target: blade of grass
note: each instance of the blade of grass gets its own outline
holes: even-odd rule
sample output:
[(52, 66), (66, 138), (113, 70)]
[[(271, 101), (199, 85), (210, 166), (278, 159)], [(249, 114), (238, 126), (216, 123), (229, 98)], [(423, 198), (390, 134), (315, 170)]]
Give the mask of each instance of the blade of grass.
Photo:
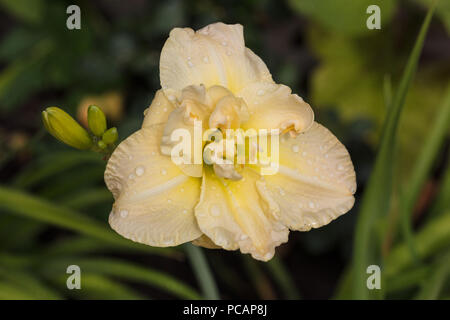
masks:
[(275, 257), (265, 264), (268, 269), (273, 277), (275, 281), (280, 287), (284, 293), (286, 298), (292, 300), (297, 300), (302, 299), (289, 272), (285, 267), (281, 260), (277, 257)]
[(8, 282), (0, 281), (0, 300), (35, 300), (38, 298), (37, 297), (31, 294), (26, 290), (14, 284)]
[(119, 246), (138, 249), (144, 252), (158, 254), (169, 257), (177, 250), (170, 248), (156, 248), (136, 243), (121, 237), (101, 223), (70, 209), (60, 206), (51, 203), (23, 192), (0, 186), (0, 208), (8, 211), (12, 213), (21, 215), (60, 227), (69, 229), (88, 236)]
[(393, 168), (395, 147), (396, 141), (396, 133), (400, 116), (402, 111), (405, 99), (418, 63), (419, 58), (435, 6), (435, 5), (430, 8), (424, 21), (410, 56), (398, 89), (387, 115), (383, 128), (380, 147), (376, 157), (375, 164), (366, 190), (362, 200), (354, 238), (353, 279), (353, 298), (358, 299), (369, 299), (369, 292), (366, 286), (366, 269), (369, 265), (378, 264), (371, 256), (375, 245), (372, 240), (374, 226), (377, 216), (387, 213), (390, 203), (390, 199), (392, 187)]
[(194, 272), (199, 283), (202, 289), (203, 294), (206, 299), (213, 300), (219, 300), (220, 297), (215, 280), (202, 249), (189, 243), (184, 246), (187, 256), (188, 256)]
[(448, 125), (450, 118), (450, 86), (449, 86), (443, 103), (434, 122), (430, 127), (430, 131), (412, 171), (412, 175), (402, 196), (401, 203), (401, 213), (402, 231), (406, 242), (408, 243), (412, 255), (417, 261), (418, 257), (412, 238), (413, 238), (412, 223), (412, 213), (418, 197), (435, 160), (440, 151), (440, 147), (443, 143), (448, 131)]

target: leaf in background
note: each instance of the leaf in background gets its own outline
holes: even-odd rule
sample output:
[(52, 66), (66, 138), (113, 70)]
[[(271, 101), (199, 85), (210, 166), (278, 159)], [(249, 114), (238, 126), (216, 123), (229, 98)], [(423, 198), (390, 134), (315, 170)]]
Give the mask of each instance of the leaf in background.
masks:
[(438, 299), (441, 292), (444, 286), (450, 275), (450, 252), (447, 252), (443, 257), (439, 256), (437, 260), (436, 265), (434, 269), (429, 278), (424, 281), (421, 290), (415, 299), (424, 300), (434, 300)]
[(450, 116), (450, 82), (447, 93), (435, 119), (431, 124), (422, 149), (415, 161), (413, 169), (407, 184), (402, 191), (400, 203), (400, 210), (402, 221), (402, 228), (405, 239), (409, 244), (412, 255), (416, 256), (416, 254), (412, 239), (413, 238), (412, 221), (413, 210), (420, 193), (436, 159), (439, 154), (442, 145), (448, 132)]
[(9, 269), (2, 266), (0, 266), (1, 275), (0, 278), (3, 278), (15, 285), (24, 289), (27, 293), (33, 296), (37, 299), (44, 300), (52, 300), (59, 299), (62, 297), (54, 290), (45, 285), (41, 280), (37, 279), (34, 275), (21, 271)]
[(67, 266), (73, 264), (80, 266), (82, 272), (96, 273), (103, 276), (109, 276), (124, 280), (133, 281), (139, 283), (144, 283), (163, 290), (176, 296), (183, 299), (199, 299), (200, 295), (188, 285), (166, 273), (138, 265), (115, 259), (103, 258), (80, 258), (72, 257), (70, 258), (60, 259), (53, 261), (45, 262), (42, 266), (42, 272), (49, 277), (54, 277), (61, 273), (65, 274)]
[[(145, 298), (131, 289), (117, 281), (96, 273), (86, 272), (83, 269), (82, 274), (82, 285), (81, 290), (73, 290), (67, 291), (69, 295), (75, 298), (82, 299), (109, 300), (141, 300)], [(58, 279), (53, 279), (58, 286), (65, 289), (67, 277), (65, 273)]]
[[(319, 65), (312, 75), (311, 94), (312, 105), (318, 108), (335, 108), (346, 122), (369, 118), (376, 124), (369, 138), (374, 143), (379, 142), (378, 135), (386, 113), (383, 95), (386, 74), (390, 77), (392, 84), (396, 84), (400, 79), (402, 67), (407, 57), (407, 51), (410, 47), (404, 36), (401, 43), (395, 38), (393, 29), (382, 29), (380, 34), (370, 35), (357, 39), (349, 37), (339, 36), (316, 28), (309, 31), (308, 42), (320, 60)], [(405, 108), (409, 110), (402, 115), (398, 134), (399, 146), (399, 156), (397, 161), (402, 182), (411, 170), (411, 159), (417, 155), (424, 140), (425, 135), (429, 128), (429, 124), (436, 116), (442, 97), (445, 93), (450, 65), (450, 61), (431, 61), (421, 66), (415, 79), (405, 103)]]
[(430, 22), (434, 11), (434, 7), (432, 7), (427, 14), (409, 58), (402, 77), (391, 106), (390, 107), (383, 128), (380, 146), (375, 161), (374, 168), (372, 172), (362, 200), (354, 238), (354, 253), (352, 269), (353, 277), (353, 298), (358, 299), (365, 299), (369, 298), (369, 291), (366, 285), (366, 268), (372, 264), (380, 265), (379, 259), (375, 252), (374, 229), (380, 217), (385, 217), (390, 205), (394, 169), (393, 162), (397, 139), (397, 129), (401, 113), (404, 107), (406, 97), (416, 70), (418, 62), (423, 46)]
[[(441, 0), (437, 2), (436, 7), (436, 15), (439, 17), (446, 28), (448, 34), (450, 34), (450, 1)], [(435, 0), (413, 0), (416, 2), (426, 6), (429, 7), (434, 3), (432, 2), (436, 2)]]
[(9, 14), (26, 23), (35, 24), (41, 22), (43, 17), (44, 1), (40, 0), (0, 0), (0, 4)]
[(396, 1), (392, 0), (341, 0), (337, 1), (333, 0), (289, 0), (289, 3), (293, 9), (306, 16), (318, 22), (330, 30), (337, 33), (349, 35), (359, 35), (374, 31), (368, 29), (366, 25), (366, 20), (371, 15), (366, 13), (366, 9), (371, 5), (378, 5), (380, 9), (381, 28), (385, 27), (385, 24), (390, 21), (396, 5)]
[(174, 249), (168, 248), (157, 248), (136, 243), (121, 237), (110, 229), (106, 225), (70, 209), (50, 203), (46, 201), (19, 191), (0, 186), (0, 208), (9, 212), (32, 218), (44, 222), (75, 231), (88, 236), (120, 246), (141, 248), (142, 252), (158, 254), (166, 256), (170, 256)]

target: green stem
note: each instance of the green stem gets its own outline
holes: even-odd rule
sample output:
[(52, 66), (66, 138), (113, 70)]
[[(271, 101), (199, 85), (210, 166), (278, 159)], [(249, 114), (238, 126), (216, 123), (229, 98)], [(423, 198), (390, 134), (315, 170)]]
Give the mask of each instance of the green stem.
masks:
[(185, 244), (185, 251), (189, 258), (195, 274), (198, 281), (201, 287), (203, 294), (206, 299), (213, 300), (219, 300), (220, 298), (218, 290), (214, 278), (202, 249), (198, 247), (191, 244)]

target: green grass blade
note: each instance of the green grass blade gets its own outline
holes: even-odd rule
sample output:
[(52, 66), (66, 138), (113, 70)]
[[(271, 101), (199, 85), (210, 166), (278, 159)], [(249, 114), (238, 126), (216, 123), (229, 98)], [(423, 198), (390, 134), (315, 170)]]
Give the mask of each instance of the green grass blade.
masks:
[(275, 257), (265, 264), (268, 269), (272, 275), (275, 281), (280, 287), (284, 293), (286, 298), (293, 300), (297, 300), (302, 299), (289, 272), (285, 267), (281, 260)]
[(411, 223), (412, 213), (418, 197), (435, 160), (445, 139), (447, 133), (450, 116), (450, 86), (449, 86), (442, 106), (439, 111), (434, 123), (430, 127), (430, 131), (428, 136), (425, 141), (424, 146), (420, 154), (412, 171), (412, 176), (408, 182), (406, 190), (401, 199), (401, 218), (403, 235), (409, 246), (412, 255), (417, 259), (417, 254), (412, 240), (413, 236), (412, 226)]
[(374, 259), (374, 252), (373, 231), (376, 218), (387, 212), (389, 208), (392, 187), (393, 167), (394, 159), (393, 155), (395, 150), (397, 127), (406, 96), (416, 69), (419, 58), (434, 9), (434, 5), (428, 12), (420, 31), (402, 77), (400, 84), (388, 113), (385, 121), (379, 150), (375, 161), (375, 165), (362, 201), (356, 228), (354, 242), (353, 275), (353, 298), (358, 299), (369, 299), (369, 292), (366, 286), (366, 268), (370, 265), (380, 263)]
[(191, 244), (186, 244), (185, 249), (197, 279), (202, 289), (203, 294), (206, 299), (213, 300), (219, 300), (220, 297), (214, 277), (211, 271), (205, 256), (200, 247), (195, 246)]
[(20, 191), (15, 190), (0, 186), (0, 209), (4, 209), (12, 213), (24, 216), (54, 225), (59, 227), (66, 228), (91, 237), (119, 246), (139, 249), (143, 252), (158, 254), (169, 256), (176, 250), (169, 248), (156, 248), (135, 243), (120, 236), (107, 227), (106, 223), (103, 224), (97, 221), (70, 209), (61, 206), (55, 205), (49, 202)]

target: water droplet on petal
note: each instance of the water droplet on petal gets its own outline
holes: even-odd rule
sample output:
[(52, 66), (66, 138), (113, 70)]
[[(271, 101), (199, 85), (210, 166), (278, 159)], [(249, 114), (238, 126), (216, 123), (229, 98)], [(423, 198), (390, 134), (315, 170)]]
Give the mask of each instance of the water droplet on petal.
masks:
[(137, 167), (135, 171), (137, 176), (141, 176), (143, 175), (145, 171), (144, 167), (140, 166), (138, 167)]
[(189, 61), (187, 62), (188, 66), (192, 68), (194, 65), (192, 62), (193, 61)]
[(344, 166), (341, 164), (340, 163), (337, 167), (337, 170), (342, 171), (344, 170)]
[(210, 209), (210, 211), (211, 215), (216, 216), (216, 217), (220, 215), (220, 207), (217, 205), (213, 205)]
[(204, 58), (203, 56), (203, 61), (204, 63), (208, 63), (209, 61), (209, 59), (206, 55)]
[(240, 237), (241, 242), (242, 241), (248, 239), (248, 235), (244, 234), (243, 233)]
[(227, 46), (227, 42), (223, 41), (222, 44), (223, 46)]
[(315, 207), (315, 206), (314, 202), (310, 201), (308, 205), (309, 205), (309, 208), (314, 209)]
[(167, 173), (168, 172), (164, 169), (162, 169), (161, 172), (162, 175), (166, 175)]
[(183, 214), (187, 214), (188, 212), (188, 210), (184, 209), (183, 212)]
[(128, 211), (126, 210), (122, 210), (120, 211), (120, 215), (122, 218), (126, 218), (128, 215)]
[(264, 90), (261, 89), (257, 91), (257, 95), (260, 96), (264, 95), (265, 91), (264, 93)]
[(294, 153), (298, 153), (299, 151), (299, 146), (298, 145), (294, 145), (292, 146), (292, 150)]

